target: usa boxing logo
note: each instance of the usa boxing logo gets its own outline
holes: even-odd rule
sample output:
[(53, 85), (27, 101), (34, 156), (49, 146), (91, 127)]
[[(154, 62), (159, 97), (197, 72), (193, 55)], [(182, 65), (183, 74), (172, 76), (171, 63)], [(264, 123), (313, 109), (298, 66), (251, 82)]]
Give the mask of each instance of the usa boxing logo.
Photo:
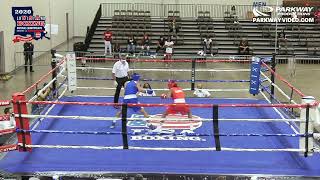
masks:
[[(138, 120), (144, 116), (136, 114), (132, 114), (131, 118), (137, 118), (136, 120), (127, 122), (127, 126), (131, 129), (132, 134), (138, 134), (130, 136), (130, 140), (136, 141), (140, 141), (144, 140), (148, 141), (153, 140), (179, 141), (206, 141), (205, 139), (200, 137), (194, 136), (187, 136), (187, 134), (193, 134), (195, 130), (201, 127), (203, 123), (201, 117), (193, 115), (192, 120), (188, 120), (187, 115), (173, 114), (167, 116), (167, 119), (175, 119), (173, 120), (164, 120), (161, 118), (162, 114), (151, 115), (150, 120)], [(157, 135), (157, 133), (161, 133), (161, 135)], [(156, 133), (155, 136), (151, 134)], [(180, 134), (178, 136), (173, 134)]]

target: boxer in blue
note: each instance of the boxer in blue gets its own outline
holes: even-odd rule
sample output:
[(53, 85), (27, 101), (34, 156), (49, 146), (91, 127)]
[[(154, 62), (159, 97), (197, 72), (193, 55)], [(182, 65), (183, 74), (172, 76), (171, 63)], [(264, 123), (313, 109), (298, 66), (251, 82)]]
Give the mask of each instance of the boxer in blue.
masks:
[[(125, 86), (125, 90), (123, 102), (124, 103), (138, 104), (139, 103), (138, 98), (137, 96), (138, 92), (146, 92), (146, 89), (142, 88), (139, 82), (141, 76), (139, 74), (135, 73), (131, 76), (132, 80), (128, 82), (126, 82)], [(149, 114), (147, 113), (143, 107), (138, 106), (130, 107), (130, 106), (127, 108), (132, 108), (134, 112), (141, 112), (144, 116), (145, 118), (149, 118)], [(110, 128), (114, 128), (116, 123), (116, 121), (114, 120)], [(117, 112), (116, 117), (120, 117), (121, 113), (121, 110)]]

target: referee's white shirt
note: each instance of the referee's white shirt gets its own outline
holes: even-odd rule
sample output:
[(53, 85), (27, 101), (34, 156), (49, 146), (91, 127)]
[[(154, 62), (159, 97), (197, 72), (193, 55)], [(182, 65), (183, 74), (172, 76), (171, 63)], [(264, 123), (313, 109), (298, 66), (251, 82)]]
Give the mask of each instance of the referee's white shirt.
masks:
[(129, 67), (128, 62), (122, 63), (120, 60), (116, 62), (113, 67), (112, 72), (113, 73), (114, 73), (117, 78), (122, 78), (128, 76)]

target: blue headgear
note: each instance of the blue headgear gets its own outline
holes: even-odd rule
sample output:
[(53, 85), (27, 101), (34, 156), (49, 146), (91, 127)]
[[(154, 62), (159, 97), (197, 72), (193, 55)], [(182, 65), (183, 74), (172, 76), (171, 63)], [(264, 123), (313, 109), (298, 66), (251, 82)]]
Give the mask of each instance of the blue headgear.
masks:
[(131, 76), (132, 78), (132, 80), (136, 81), (140, 80), (140, 76), (141, 78), (140, 74), (136, 73), (135, 73)]

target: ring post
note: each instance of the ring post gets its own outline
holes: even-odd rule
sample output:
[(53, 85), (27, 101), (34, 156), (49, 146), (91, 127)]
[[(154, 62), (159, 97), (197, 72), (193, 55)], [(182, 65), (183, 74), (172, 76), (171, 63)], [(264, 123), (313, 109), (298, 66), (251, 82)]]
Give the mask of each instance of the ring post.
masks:
[(213, 105), (213, 124), (214, 136), (216, 151), (221, 151), (221, 147), (220, 140), (219, 131), (218, 116), (218, 105)]
[[(27, 108), (25, 95), (21, 93), (16, 93), (12, 95), (13, 99), (13, 106), (14, 114), (19, 115), (18, 117), (15, 117), (16, 124), (16, 128), (28, 131), (30, 127), (29, 124), (29, 120), (28, 118), (24, 118), (20, 115), (23, 114), (28, 114)], [(18, 142), (18, 144), (22, 144), (22, 146), (18, 146), (18, 150), (21, 152), (22, 151), (27, 151), (31, 152), (31, 148), (25, 146), (31, 144), (31, 137), (30, 132), (25, 132), (19, 131), (21, 132), (17, 132)]]
[[(52, 48), (51, 52), (52, 58), (51, 63), (51, 67), (52, 69), (56, 68), (57, 63), (56, 56), (55, 57), (56, 50), (53, 50)], [(55, 92), (56, 91), (57, 81), (56, 79), (52, 84), (52, 92)], [(57, 70), (54, 70), (52, 73), (52, 79), (56, 78), (57, 74)], [(55, 96), (55, 95), (56, 94), (52, 95)]]
[(191, 76), (191, 90), (194, 90), (195, 88), (195, 74), (196, 60), (194, 59), (192, 59), (192, 63)]
[[(274, 73), (271, 73), (271, 83), (272, 81), (271, 87), (271, 91), (270, 100), (272, 103), (274, 95), (275, 94), (274, 92), (274, 88), (273, 84), (275, 83), (275, 77)], [(275, 53), (273, 53), (271, 61), (271, 68), (275, 73), (276, 71), (276, 57)]]
[(308, 104), (306, 108), (303, 108), (301, 109), (300, 118), (302, 121), (301, 123), (300, 121), (300, 134), (304, 134), (306, 136), (304, 137), (300, 137), (299, 144), (299, 148), (301, 149), (305, 149), (305, 151), (302, 155), (305, 157), (312, 155), (313, 151), (313, 137), (311, 136), (309, 136), (309, 134), (313, 134), (313, 124), (316, 119), (317, 107), (313, 107), (309, 105), (312, 104), (315, 102), (315, 98), (311, 96), (307, 96), (302, 98), (302, 104)]
[(128, 144), (127, 129), (127, 104), (123, 104), (122, 107), (122, 111), (121, 109), (122, 113), (121, 112), (122, 116), (122, 133), (123, 145), (123, 149), (128, 149)]

